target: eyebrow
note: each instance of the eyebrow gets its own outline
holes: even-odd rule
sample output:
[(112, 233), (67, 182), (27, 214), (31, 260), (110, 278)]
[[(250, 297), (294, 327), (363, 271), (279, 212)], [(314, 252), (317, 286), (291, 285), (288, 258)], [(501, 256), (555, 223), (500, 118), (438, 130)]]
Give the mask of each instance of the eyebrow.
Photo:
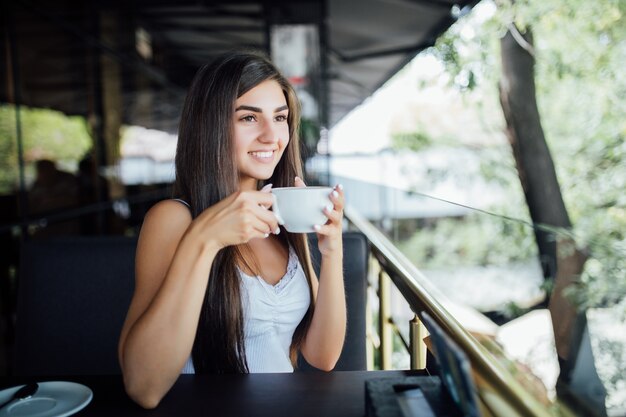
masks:
[[(237, 111), (245, 110), (259, 113), (263, 112), (261, 108), (252, 106), (245, 105), (241, 105), (234, 110)], [(275, 109), (274, 112), (275, 113), (285, 110), (288, 110), (288, 106), (286, 104)]]

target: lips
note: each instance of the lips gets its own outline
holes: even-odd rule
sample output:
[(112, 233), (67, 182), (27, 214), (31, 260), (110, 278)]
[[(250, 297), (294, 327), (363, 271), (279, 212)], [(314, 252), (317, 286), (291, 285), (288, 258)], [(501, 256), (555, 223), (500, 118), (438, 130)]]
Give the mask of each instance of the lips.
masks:
[(263, 159), (267, 159), (272, 158), (274, 151), (252, 151), (254, 152), (249, 152), (250, 155), (256, 158)]

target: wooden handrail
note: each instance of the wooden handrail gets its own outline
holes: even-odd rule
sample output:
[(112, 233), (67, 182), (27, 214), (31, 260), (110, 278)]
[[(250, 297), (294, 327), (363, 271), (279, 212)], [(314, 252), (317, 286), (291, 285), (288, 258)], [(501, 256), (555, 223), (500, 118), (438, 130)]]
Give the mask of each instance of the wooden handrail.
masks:
[(353, 209), (345, 207), (345, 216), (370, 242), (372, 253), (392, 280), (412, 309), (416, 314), (425, 310), (460, 347), (467, 355), (475, 372), (480, 375), (481, 382), (488, 385), (488, 390), (479, 390), (480, 398), (498, 415), (502, 410), (513, 411), (522, 416), (552, 416), (547, 407), (536, 398), (512, 375), (510, 371), (468, 332), (445, 308), (434, 295), (439, 293), (412, 262), (405, 257), (385, 235)]

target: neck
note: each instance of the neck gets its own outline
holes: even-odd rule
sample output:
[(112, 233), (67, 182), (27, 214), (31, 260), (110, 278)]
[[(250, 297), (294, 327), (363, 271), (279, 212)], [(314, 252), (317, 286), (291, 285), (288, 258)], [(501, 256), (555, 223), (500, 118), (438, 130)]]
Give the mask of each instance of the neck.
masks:
[(246, 178), (248, 179), (243, 179), (239, 181), (239, 190), (242, 191), (253, 191), (257, 190), (258, 186), (258, 180), (257, 180), (253, 178)]

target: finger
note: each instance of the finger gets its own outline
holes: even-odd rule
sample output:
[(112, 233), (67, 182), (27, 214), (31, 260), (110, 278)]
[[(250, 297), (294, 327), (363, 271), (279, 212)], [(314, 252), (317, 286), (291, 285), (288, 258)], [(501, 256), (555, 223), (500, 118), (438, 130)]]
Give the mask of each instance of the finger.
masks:
[[(277, 221), (275, 216), (273, 215), (271, 211), (266, 211), (264, 210), (262, 215), (259, 216), (254, 223), (254, 229), (259, 233), (254, 237), (260, 237), (265, 238), (272, 234), (276, 235), (280, 233), (280, 228)], [(264, 215), (264, 219), (260, 217)]]
[(271, 226), (266, 222), (258, 217), (253, 223), (254, 232), (250, 239), (257, 238), (267, 238), (272, 232)]
[(247, 192), (242, 192), (238, 195), (241, 201), (246, 201), (246, 200), (254, 202), (257, 205), (269, 208), (273, 203), (273, 197), (270, 192), (262, 191), (249, 191)]
[(221, 223), (226, 229), (225, 233), (230, 234), (232, 238), (228, 239), (231, 243), (229, 244), (239, 244), (246, 243), (253, 239), (269, 237), (269, 232), (267, 224), (255, 216), (246, 215), (248, 216), (232, 218), (227, 224)]
[(329, 198), (333, 204), (335, 209), (336, 210), (341, 212), (345, 206), (345, 199), (344, 194), (342, 189), (337, 186), (336, 186), (331, 193), (330, 192)]
[(343, 217), (341, 212), (336, 210), (326, 208), (325, 207), (323, 211), (325, 216), (333, 223), (341, 223)]
[(326, 225), (317, 225), (313, 226), (314, 231), (319, 235), (322, 235), (329, 236), (334, 234), (334, 227), (331, 223)]
[(261, 227), (257, 226), (256, 228), (266, 233), (275, 233), (278, 229), (278, 222), (274, 213), (265, 207), (271, 207), (273, 201), (273, 197), (270, 193), (257, 191), (253, 191), (249, 192), (241, 193), (239, 202), (236, 210), (242, 209), (246, 212), (251, 213), (255, 221), (259, 221), (265, 224), (265, 227)]
[(294, 182), (295, 186), (298, 187), (306, 187), (306, 185), (302, 179), (298, 176), (296, 176)]
[[(278, 220), (275, 213), (269, 209), (273, 203), (273, 197), (271, 194), (264, 192), (255, 192), (257, 199), (259, 193), (263, 197), (255, 201), (257, 204), (252, 206), (252, 211), (257, 218), (264, 222), (267, 226), (267, 232), (270, 233), (279, 234), (280, 230), (278, 223)], [(254, 198), (252, 199), (254, 202)]]
[[(273, 185), (270, 183), (271, 184), (267, 184), (259, 190), (260, 192), (265, 193), (271, 193), (271, 190)], [(266, 209), (268, 209), (272, 206), (270, 205), (264, 205), (262, 204), (261, 206)]]
[(267, 210), (263, 208), (259, 207), (259, 210), (255, 211), (256, 217), (266, 225), (265, 232), (277, 234), (280, 232), (278, 221), (274, 212)]

